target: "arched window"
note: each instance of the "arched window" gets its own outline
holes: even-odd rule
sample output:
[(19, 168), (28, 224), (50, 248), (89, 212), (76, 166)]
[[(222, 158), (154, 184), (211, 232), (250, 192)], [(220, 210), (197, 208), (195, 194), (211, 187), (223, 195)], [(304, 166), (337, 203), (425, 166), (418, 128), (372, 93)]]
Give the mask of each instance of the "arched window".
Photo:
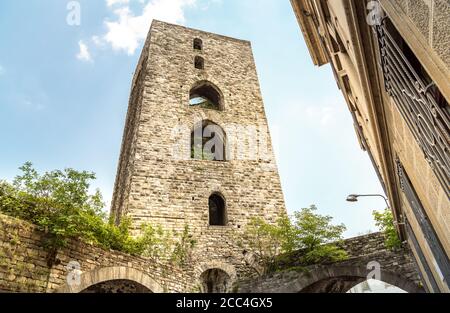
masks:
[(194, 51), (195, 50), (201, 50), (199, 51), (203, 50), (203, 43), (201, 39), (197, 38), (195, 38), (193, 44)]
[(198, 106), (207, 109), (222, 110), (223, 106), (221, 93), (217, 87), (211, 83), (206, 81), (203, 81), (198, 83), (191, 89), (190, 94), (190, 101), (189, 103), (191, 107)]
[(210, 196), (209, 201), (209, 224), (212, 226), (226, 226), (227, 222), (225, 203), (225, 202), (222, 196), (218, 194), (215, 193)]
[(191, 158), (199, 160), (220, 161), (226, 161), (226, 136), (224, 130), (218, 125), (210, 121), (205, 120), (195, 126), (194, 130), (191, 134)]
[(198, 69), (203, 70), (204, 68), (204, 59), (201, 57), (200, 56), (196, 56), (194, 62), (195, 68)]

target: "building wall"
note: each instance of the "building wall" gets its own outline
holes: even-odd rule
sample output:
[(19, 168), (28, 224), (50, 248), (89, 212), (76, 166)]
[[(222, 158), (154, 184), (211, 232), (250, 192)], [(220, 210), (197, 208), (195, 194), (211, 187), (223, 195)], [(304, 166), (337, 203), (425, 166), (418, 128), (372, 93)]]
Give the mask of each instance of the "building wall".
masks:
[[(323, 36), (323, 45), (309, 51), (315, 56), (326, 53), (336, 75), (337, 82), (343, 93), (354, 119), (358, 137), (362, 145), (374, 159), (376, 169), (384, 186), (397, 220), (400, 224), (399, 231), (403, 239), (407, 239), (406, 231), (401, 224), (404, 217), (408, 218), (419, 243), (421, 252), (425, 257), (434, 277), (438, 281), (439, 291), (449, 291), (448, 284), (442, 281), (442, 276), (436, 266), (436, 261), (424, 235), (400, 186), (395, 163), (400, 160), (434, 229), (448, 259), (450, 252), (450, 202), (447, 194), (449, 186), (442, 185), (425, 157), (425, 155), (390, 95), (386, 92), (377, 39), (374, 30), (367, 22), (367, 17), (370, 12), (367, 8), (369, 1), (361, 2), (350, 0), (292, 0), (294, 10), (298, 11), (302, 8), (311, 8), (310, 15), (297, 13), (298, 19), (312, 19), (316, 26), (316, 31)], [(380, 0), (381, 6), (431, 78), (435, 82), (446, 99), (450, 98), (449, 82), (450, 72), (448, 64), (450, 45), (448, 38), (448, 23), (450, 19), (449, 3), (445, 1), (419, 0)], [(342, 43), (336, 50), (332, 38)], [(418, 256), (417, 251), (413, 253)]]
[[(243, 250), (237, 246), (239, 235), (251, 218), (261, 217), (273, 223), (285, 210), (284, 201), (272, 147), (251, 46), (249, 42), (154, 21), (140, 61), (133, 86), (113, 202), (113, 214), (117, 217), (125, 215), (132, 218), (137, 233), (141, 224), (149, 223), (180, 232), (187, 224), (197, 241), (196, 253), (201, 264), (219, 260), (239, 268), (244, 267)], [(230, 146), (243, 135), (248, 135), (252, 140), (243, 140), (242, 145), (247, 148), (253, 147), (265, 140), (267, 144), (258, 146), (262, 151), (267, 148), (267, 153), (252, 157), (241, 153), (236, 157), (223, 162), (218, 162), (190, 159), (190, 135), (197, 120), (210, 120), (224, 128)], [(191, 87), (199, 81), (209, 81), (218, 87), (223, 97), (223, 111), (210, 110), (188, 106)], [(218, 192), (225, 198), (228, 224), (222, 227), (209, 226), (208, 209), (208, 199), (213, 192)], [(205, 59), (205, 70), (194, 68), (194, 58), (197, 54)], [(203, 42), (203, 52), (193, 50), (193, 40), (199, 37)], [(242, 132), (234, 132), (234, 125), (258, 129), (254, 135), (251, 128)]]
[[(446, 254), (450, 256), (450, 202), (446, 193), (450, 186), (443, 186), (437, 178), (418, 143), (398, 109), (393, 99), (384, 93), (384, 104), (391, 141), (391, 145), (396, 157), (400, 160), (412, 184)], [(447, 77), (445, 84), (448, 88), (450, 69), (447, 56), (450, 50), (450, 42), (448, 38), (448, 22), (450, 18), (450, 5), (444, 1), (419, 1), (406, 1), (401, 4), (397, 1), (386, 1), (383, 7), (387, 14), (421, 63), (425, 67), (427, 72), (434, 81), (439, 84), (439, 76), (443, 71)], [(431, 274), (441, 291), (450, 292), (449, 282), (445, 283), (432, 251), (418, 223), (407, 198), (404, 193), (400, 193), (400, 204), (405, 216), (412, 226), (416, 238), (431, 270)], [(447, 88), (439, 88), (446, 99), (450, 98)], [(410, 27), (403, 29), (401, 25), (411, 23)], [(431, 285), (428, 281), (429, 286), (432, 291)]]
[(450, 3), (445, 0), (387, 0), (399, 11), (398, 13), (403, 15), (409, 19), (424, 38), (424, 40), (434, 52), (438, 55), (448, 68), (450, 68), (450, 52), (448, 48), (450, 40), (450, 21), (449, 17), (450, 7)]
[[(387, 116), (389, 120), (388, 124), (392, 130), (393, 148), (409, 176), (432, 224), (442, 244), (448, 255), (450, 255), (449, 249), (450, 217), (450, 204), (444, 190), (431, 169), (415, 139), (394, 104), (389, 102), (387, 110), (391, 110)], [(405, 216), (411, 224), (416, 237), (426, 258), (432, 269), (436, 267), (436, 261), (430, 248), (423, 234), (406, 197), (402, 192), (400, 195), (401, 199), (400, 204)], [(436, 270), (434, 270), (433, 275), (441, 290), (450, 291)]]
[(406, 1), (396, 0), (380, 0), (380, 2), (397, 28), (408, 43), (429, 74), (433, 77), (434, 82), (438, 85), (448, 102), (450, 102), (450, 86), (448, 79), (450, 72), (450, 54), (449, 50), (450, 38), (448, 30), (450, 18), (450, 2), (443, 0), (410, 0)]

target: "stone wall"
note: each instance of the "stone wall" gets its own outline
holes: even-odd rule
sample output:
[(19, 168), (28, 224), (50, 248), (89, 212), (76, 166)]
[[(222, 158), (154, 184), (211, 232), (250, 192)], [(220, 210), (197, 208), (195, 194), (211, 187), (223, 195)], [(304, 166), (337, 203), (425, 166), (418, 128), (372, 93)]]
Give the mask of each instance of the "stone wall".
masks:
[[(115, 251), (107, 251), (97, 247), (77, 241), (72, 242), (67, 248), (61, 250), (57, 253), (53, 267), (49, 268), (47, 264), (48, 253), (43, 247), (44, 234), (29, 223), (0, 214), (0, 292), (171, 292), (201, 292), (200, 275), (209, 268), (219, 268), (230, 274), (235, 282), (234, 291), (245, 292), (298, 292), (318, 281), (344, 276), (357, 278), (349, 283), (354, 285), (358, 282), (363, 281), (368, 272), (367, 263), (375, 261), (381, 264), (381, 280), (394, 284), (408, 291), (420, 291), (418, 274), (414, 262), (408, 249), (389, 251), (384, 248), (384, 237), (380, 234), (373, 234), (346, 240), (341, 246), (349, 253), (349, 259), (344, 262), (322, 266), (312, 266), (300, 271), (284, 271), (265, 277), (243, 281), (239, 281), (232, 269), (217, 261), (201, 266), (193, 264), (183, 269), (155, 263), (148, 259), (132, 256)], [(297, 266), (298, 254), (294, 252), (285, 267), (288, 268)], [(68, 284), (68, 278), (74, 278), (73, 274), (79, 274), (77, 284)], [(79, 272), (72, 271), (74, 262), (80, 265)]]
[[(0, 214), (0, 292), (53, 292), (57, 291), (72, 292), (80, 292), (91, 286), (104, 281), (116, 280), (126, 280), (140, 284), (153, 292), (179, 292), (196, 290), (197, 281), (193, 275), (188, 269), (182, 270), (154, 263), (144, 258), (136, 257), (115, 251), (107, 251), (97, 247), (77, 241), (71, 242), (68, 247), (59, 251), (56, 256), (56, 263), (52, 268), (48, 268), (47, 261), (48, 252), (43, 248), (44, 234), (36, 230), (35, 226), (23, 221)], [(80, 265), (80, 285), (67, 286), (67, 278), (72, 270), (68, 265), (75, 261)]]
[(284, 270), (256, 279), (238, 282), (235, 286), (235, 290), (242, 292), (286, 292), (290, 293), (305, 292), (345, 292), (361, 282), (366, 280), (368, 276), (379, 264), (380, 276), (373, 276), (377, 279), (391, 284), (409, 292), (422, 292), (421, 281), (411, 251), (407, 247), (393, 251), (386, 249), (384, 243), (384, 236), (380, 233), (376, 233), (345, 240), (341, 246), (348, 254), (349, 258), (344, 261), (331, 264), (302, 267), (298, 263), (300, 252), (296, 252), (289, 256), (288, 261), (283, 266)]
[(396, 7), (401, 9), (406, 16), (411, 20), (418, 30), (424, 37), (430, 46), (446, 64), (450, 70), (450, 53), (449, 49), (450, 41), (450, 3), (446, 0), (389, 0), (396, 5)]

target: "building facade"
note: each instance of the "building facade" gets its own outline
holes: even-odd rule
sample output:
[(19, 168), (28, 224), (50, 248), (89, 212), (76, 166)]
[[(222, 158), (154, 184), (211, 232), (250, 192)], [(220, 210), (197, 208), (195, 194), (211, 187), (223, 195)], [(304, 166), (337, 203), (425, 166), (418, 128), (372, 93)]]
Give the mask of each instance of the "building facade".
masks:
[(241, 243), (242, 231), (250, 220), (258, 217), (272, 223), (285, 212), (284, 200), (272, 146), (250, 42), (191, 29), (154, 20), (152, 25), (134, 76), (114, 192), (111, 214), (118, 223), (124, 215), (132, 219), (135, 234), (139, 234), (142, 224), (161, 225), (164, 229), (180, 232), (187, 226), (196, 241), (194, 262), (205, 291), (225, 291), (246, 267), (246, 252)]
[(450, 3), (445, 0), (388, 0), (372, 1), (350, 0), (291, 0), (294, 10), (314, 64), (318, 66), (330, 64), (339, 87), (342, 91), (353, 119), (357, 136), (363, 150), (367, 151), (390, 202), (401, 239), (409, 243), (421, 272), (424, 287), (430, 292), (450, 292), (450, 200), (450, 153)]

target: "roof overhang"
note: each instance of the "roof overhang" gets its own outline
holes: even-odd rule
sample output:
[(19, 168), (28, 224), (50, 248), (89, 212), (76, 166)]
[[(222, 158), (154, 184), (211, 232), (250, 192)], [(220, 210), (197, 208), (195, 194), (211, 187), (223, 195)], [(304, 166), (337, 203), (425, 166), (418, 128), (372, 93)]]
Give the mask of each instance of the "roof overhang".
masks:
[(308, 0), (290, 0), (308, 48), (312, 59), (315, 65), (320, 66), (329, 63), (328, 57), (322, 45), (320, 36), (319, 31), (316, 26), (314, 22), (314, 16), (312, 15), (314, 11), (311, 7)]

